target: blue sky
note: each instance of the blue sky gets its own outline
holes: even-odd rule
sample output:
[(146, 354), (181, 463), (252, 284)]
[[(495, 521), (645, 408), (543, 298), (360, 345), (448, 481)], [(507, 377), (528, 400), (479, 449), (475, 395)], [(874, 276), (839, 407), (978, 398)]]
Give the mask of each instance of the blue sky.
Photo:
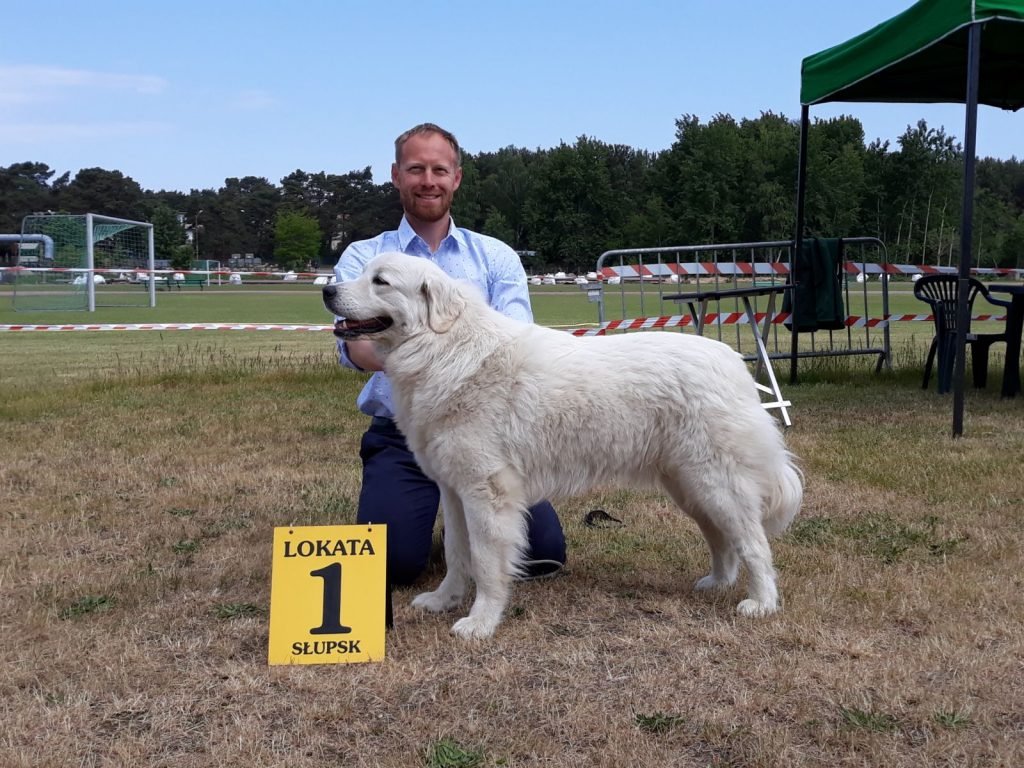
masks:
[[(275, 183), (296, 169), (342, 173), (371, 166), (377, 183), (388, 180), (394, 136), (416, 123), (430, 120), (451, 129), (469, 152), (493, 151), (509, 145), (538, 149), (573, 142), (580, 134), (655, 152), (672, 146), (676, 118), (688, 112), (706, 122), (718, 113), (754, 118), (766, 110), (798, 119), (800, 63), (805, 56), (845, 40), (907, 8), (911, 0), (791, 0), (537, 1), (524, 2), (365, 0), (159, 2), (39, 2), (8, 3), (4, 11), (5, 43), (0, 52), (0, 166), (22, 161), (42, 161), (60, 173), (91, 166), (123, 171), (146, 189), (219, 188), (226, 177), (263, 176)], [(813, 117), (852, 114), (863, 121), (868, 139), (894, 140), (919, 118), (962, 138), (964, 122), (962, 105), (837, 105), (813, 108)], [(1024, 156), (1024, 115), (980, 108), (978, 154), (1002, 158)]]

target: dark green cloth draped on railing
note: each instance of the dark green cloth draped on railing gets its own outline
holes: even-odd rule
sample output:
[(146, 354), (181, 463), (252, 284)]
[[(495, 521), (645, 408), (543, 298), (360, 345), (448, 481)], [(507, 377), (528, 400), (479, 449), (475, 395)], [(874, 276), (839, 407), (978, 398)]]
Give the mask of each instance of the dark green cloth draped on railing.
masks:
[(785, 294), (782, 311), (792, 313), (792, 317), (786, 320), (786, 326), (792, 328), (795, 319), (797, 332), (811, 332), (819, 330), (837, 330), (845, 327), (846, 318), (842, 290), (843, 268), (843, 243), (841, 238), (812, 238), (804, 241), (795, 266), (795, 287)]

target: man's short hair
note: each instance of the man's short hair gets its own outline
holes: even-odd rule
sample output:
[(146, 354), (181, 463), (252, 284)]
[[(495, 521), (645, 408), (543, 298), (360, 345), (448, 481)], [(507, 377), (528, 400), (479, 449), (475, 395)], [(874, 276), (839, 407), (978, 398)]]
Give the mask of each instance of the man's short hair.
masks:
[(395, 163), (400, 165), (402, 149), (407, 141), (412, 137), (418, 135), (437, 134), (443, 137), (451, 146), (455, 153), (457, 167), (461, 167), (461, 149), (455, 136), (450, 132), (433, 123), (422, 123), (402, 133), (395, 141)]

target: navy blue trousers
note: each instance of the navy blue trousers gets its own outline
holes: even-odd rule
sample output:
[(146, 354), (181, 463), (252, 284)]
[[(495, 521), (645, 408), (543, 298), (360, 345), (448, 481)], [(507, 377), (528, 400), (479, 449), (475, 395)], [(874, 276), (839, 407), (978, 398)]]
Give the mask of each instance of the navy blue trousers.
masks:
[[(358, 524), (387, 524), (387, 567), (390, 584), (407, 585), (415, 581), (427, 567), (431, 551), (433, 530), (440, 502), (440, 492), (436, 484), (423, 474), (401, 433), (393, 423), (375, 418), (361, 441), (360, 455), (363, 465), (363, 475), (357, 515)], [(527, 561), (553, 561), (564, 564), (566, 557), (566, 543), (559, 520), (551, 504), (545, 501), (531, 507), (528, 519), (528, 542)], [(526, 568), (528, 575), (540, 575), (558, 568), (549, 563), (539, 562)]]

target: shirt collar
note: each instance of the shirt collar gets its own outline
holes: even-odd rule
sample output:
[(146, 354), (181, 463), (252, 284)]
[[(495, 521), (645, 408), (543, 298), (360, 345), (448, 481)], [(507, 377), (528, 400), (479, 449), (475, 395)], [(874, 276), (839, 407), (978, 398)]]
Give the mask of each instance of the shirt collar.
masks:
[[(398, 229), (399, 243), (403, 251), (407, 251), (411, 242), (415, 239), (419, 239), (422, 243), (423, 241), (413, 229), (404, 214)], [(463, 246), (464, 244), (461, 232), (456, 227), (453, 217), (449, 216), (449, 228), (445, 240), (450, 237), (455, 238), (456, 242)], [(443, 246), (444, 240), (441, 241)]]

